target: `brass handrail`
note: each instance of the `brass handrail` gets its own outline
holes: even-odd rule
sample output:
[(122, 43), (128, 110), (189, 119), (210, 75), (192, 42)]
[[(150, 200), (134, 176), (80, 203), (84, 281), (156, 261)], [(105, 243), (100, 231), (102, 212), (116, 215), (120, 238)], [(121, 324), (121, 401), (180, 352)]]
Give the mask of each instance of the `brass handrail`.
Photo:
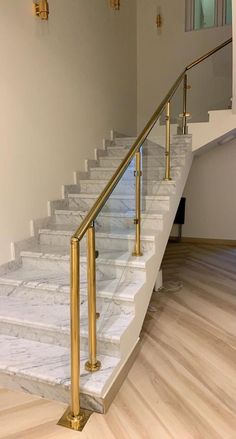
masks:
[(232, 42), (232, 37), (231, 37), (223, 43), (218, 46), (214, 49), (204, 55), (191, 63), (191, 64), (188, 65), (185, 70), (187, 71), (191, 69), (211, 56), (215, 53), (217, 52)]
[(138, 256), (142, 256), (141, 241), (141, 205), (140, 201), (141, 193), (141, 178), (142, 174), (140, 149), (155, 124), (164, 110), (166, 109), (166, 167), (164, 180), (171, 180), (170, 169), (170, 102), (175, 93), (182, 81), (184, 82), (183, 99), (183, 125), (182, 123), (183, 134), (187, 134), (187, 120), (188, 114), (186, 110), (187, 106), (187, 71), (191, 69), (233, 41), (231, 38), (185, 67), (184, 71), (181, 73), (136, 140), (118, 168), (71, 239), (71, 297), (70, 301), (71, 323), (71, 407), (68, 408), (60, 420), (58, 424), (72, 429), (81, 431), (90, 415), (87, 411), (81, 410), (80, 403), (80, 242), (87, 231), (88, 306), (89, 310), (88, 328), (89, 330), (89, 359), (86, 363), (85, 367), (89, 372), (94, 372), (100, 369), (102, 363), (97, 359), (96, 340), (96, 319), (98, 315), (96, 312), (96, 264), (95, 235), (94, 222), (106, 202), (136, 154), (136, 169), (135, 173), (136, 181), (136, 216), (135, 220), (136, 230), (136, 242), (133, 255)]
[(220, 50), (224, 47), (232, 42), (232, 37), (212, 50), (188, 65), (180, 75), (171, 88), (168, 93), (150, 119), (143, 130), (140, 134), (114, 174), (109, 181), (102, 192), (73, 236), (72, 239), (76, 239), (81, 240), (93, 221), (94, 221), (103, 207), (124, 173), (127, 169), (134, 156), (148, 136), (150, 132), (164, 110), (167, 104), (173, 96), (184, 78), (186, 72), (212, 55)]

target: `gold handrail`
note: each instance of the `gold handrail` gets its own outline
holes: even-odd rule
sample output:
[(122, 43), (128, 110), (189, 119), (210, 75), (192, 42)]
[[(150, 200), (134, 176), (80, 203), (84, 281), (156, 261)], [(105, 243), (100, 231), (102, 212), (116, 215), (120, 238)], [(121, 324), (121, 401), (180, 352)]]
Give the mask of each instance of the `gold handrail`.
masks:
[(214, 49), (204, 55), (191, 63), (191, 64), (188, 65), (185, 70), (187, 71), (191, 69), (211, 56), (215, 53), (217, 52), (232, 42), (232, 37), (231, 37), (223, 43), (218, 46)]
[(168, 93), (150, 119), (143, 130), (140, 134), (114, 174), (111, 178), (87, 215), (73, 236), (74, 239), (81, 240), (93, 221), (94, 221), (103, 207), (129, 165), (134, 156), (148, 136), (150, 132), (164, 110), (166, 105), (171, 99), (175, 93), (184, 78), (186, 72), (212, 55), (220, 50), (224, 47), (232, 42), (232, 37), (225, 42), (188, 65), (180, 75), (171, 88)]
[(86, 369), (92, 372), (99, 370), (101, 364), (96, 355), (96, 270), (95, 259), (96, 255), (95, 246), (95, 237), (94, 222), (106, 202), (136, 154), (136, 169), (135, 173), (136, 181), (136, 216), (135, 220), (136, 228), (136, 243), (133, 255), (138, 256), (142, 255), (140, 240), (141, 232), (140, 227), (141, 217), (140, 213), (141, 209), (140, 202), (141, 183), (140, 180), (142, 173), (141, 166), (140, 149), (155, 124), (164, 110), (166, 108), (166, 167), (165, 180), (171, 180), (170, 173), (170, 102), (172, 98), (182, 81), (184, 81), (183, 112), (183, 133), (187, 134), (187, 125), (186, 121), (188, 113), (186, 112), (187, 88), (187, 76), (186, 72), (232, 42), (231, 38), (188, 65), (179, 76), (138, 137), (116, 171), (71, 239), (71, 298), (70, 302), (71, 322), (71, 407), (68, 408), (60, 420), (58, 424), (78, 431), (81, 431), (90, 415), (87, 411), (82, 410), (80, 406), (80, 272), (80, 242), (87, 231), (88, 265), (88, 292), (89, 314), (89, 361), (86, 362)]

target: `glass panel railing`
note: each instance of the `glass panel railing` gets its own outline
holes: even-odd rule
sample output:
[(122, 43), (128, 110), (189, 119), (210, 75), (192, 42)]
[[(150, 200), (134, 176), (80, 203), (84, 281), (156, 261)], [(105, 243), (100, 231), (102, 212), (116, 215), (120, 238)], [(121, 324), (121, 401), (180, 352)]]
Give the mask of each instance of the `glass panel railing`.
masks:
[(214, 54), (203, 62), (197, 65), (188, 72), (188, 82), (192, 88), (188, 91), (187, 106), (187, 110), (191, 115), (191, 122), (204, 122), (209, 120), (208, 111), (213, 110), (220, 110), (227, 109), (230, 107), (232, 95), (232, 44), (226, 46), (220, 51)]
[[(136, 284), (141, 286), (144, 281), (144, 274), (140, 268), (150, 253), (154, 252), (155, 239), (160, 231), (163, 217), (169, 206), (169, 196), (172, 192), (171, 177), (172, 168), (168, 177), (165, 182), (167, 161), (166, 150), (166, 125), (167, 107), (154, 125), (147, 138), (137, 152), (117, 185), (95, 220), (96, 240), (96, 249), (99, 255), (96, 261), (97, 269), (97, 278), (96, 283), (98, 310), (100, 316), (97, 322), (97, 333), (98, 339), (104, 334), (109, 335), (108, 321), (119, 330), (127, 319), (132, 318), (132, 308), (127, 304), (137, 289)], [(110, 179), (128, 152), (135, 139), (118, 138), (114, 141), (114, 145), (107, 150), (107, 156), (103, 158), (98, 169), (91, 173), (91, 178), (105, 180)], [(174, 123), (173, 130), (173, 136), (177, 131), (176, 117), (181, 113), (180, 99), (182, 92), (181, 88), (175, 102), (173, 119)], [(127, 306), (120, 307), (119, 302), (120, 297), (126, 295)], [(170, 128), (172, 119), (170, 114)], [(173, 157), (174, 164), (177, 157)], [(143, 255), (145, 259), (137, 257)], [(98, 345), (98, 359), (99, 357), (99, 343)], [(172, 172), (176, 174), (174, 167)]]

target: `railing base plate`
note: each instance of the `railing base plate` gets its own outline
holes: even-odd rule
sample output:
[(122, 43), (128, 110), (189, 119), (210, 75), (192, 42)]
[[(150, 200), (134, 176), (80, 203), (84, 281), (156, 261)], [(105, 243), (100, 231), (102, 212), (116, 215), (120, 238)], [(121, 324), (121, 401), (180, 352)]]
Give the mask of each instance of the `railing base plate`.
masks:
[(85, 426), (93, 412), (88, 410), (81, 410), (80, 414), (82, 415), (78, 418), (73, 418), (71, 413), (71, 409), (69, 406), (57, 424), (58, 425), (62, 427), (68, 428), (76, 431), (80, 431), (81, 432)]

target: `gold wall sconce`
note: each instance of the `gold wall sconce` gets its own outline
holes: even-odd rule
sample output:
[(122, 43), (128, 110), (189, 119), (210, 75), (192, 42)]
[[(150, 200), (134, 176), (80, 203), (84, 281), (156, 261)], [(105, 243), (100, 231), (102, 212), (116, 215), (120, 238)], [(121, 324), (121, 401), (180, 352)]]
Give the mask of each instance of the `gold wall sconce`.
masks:
[(160, 14), (157, 14), (156, 21), (157, 28), (161, 28), (162, 26), (162, 18)]
[(161, 29), (163, 24), (161, 9), (161, 8), (159, 5), (157, 8), (156, 23), (157, 29)]
[(120, 0), (110, 0), (110, 7), (115, 10), (120, 10)]
[(49, 14), (49, 5), (47, 0), (39, 0), (35, 2), (34, 1), (34, 5), (35, 15), (37, 16), (43, 20), (48, 20)]

